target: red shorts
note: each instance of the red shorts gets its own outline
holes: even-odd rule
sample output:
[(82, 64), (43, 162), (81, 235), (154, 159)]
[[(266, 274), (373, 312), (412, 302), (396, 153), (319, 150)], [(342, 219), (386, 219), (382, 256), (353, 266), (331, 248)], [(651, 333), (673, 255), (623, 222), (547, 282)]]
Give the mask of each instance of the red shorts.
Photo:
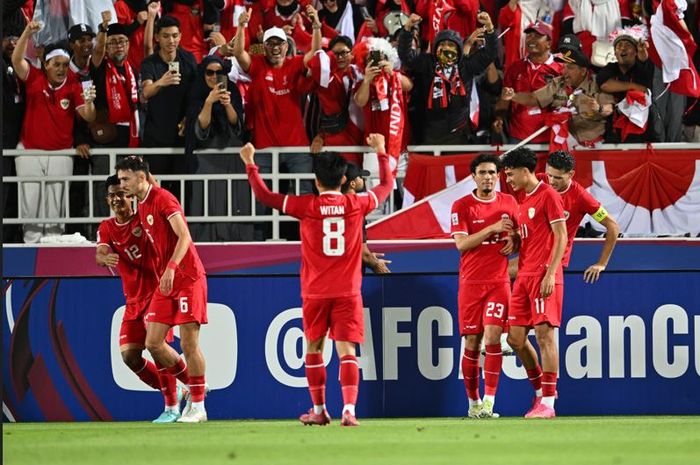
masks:
[(195, 322), (202, 324), (207, 324), (207, 291), (206, 278), (203, 277), (186, 287), (175, 290), (168, 296), (164, 296), (158, 288), (155, 293), (148, 309), (147, 316), (147, 321), (165, 324), (172, 326)]
[(553, 293), (544, 299), (540, 293), (542, 277), (532, 276), (522, 277), (518, 276), (514, 285), (508, 316), (508, 325), (513, 326), (534, 326), (545, 323), (558, 328), (561, 322), (564, 286), (560, 283), (556, 284)]
[[(145, 346), (147, 326), (147, 310), (149, 305), (149, 301), (143, 302), (127, 303), (124, 315), (120, 328), (119, 345), (134, 344)], [(166, 342), (173, 342), (175, 337), (171, 328), (166, 335)]]
[(364, 329), (363, 304), (361, 295), (356, 296), (332, 298), (325, 299), (321, 298), (314, 299), (310, 298), (303, 299), (303, 325), (305, 335), (308, 341), (315, 341), (325, 336), (330, 328), (329, 338), (338, 341), (345, 341), (359, 343), (364, 342)]
[(484, 325), (493, 325), (504, 327), (507, 318), (510, 295), (510, 283), (498, 283), (494, 284), (460, 284), (458, 295), (460, 335), (480, 334), (484, 332)]

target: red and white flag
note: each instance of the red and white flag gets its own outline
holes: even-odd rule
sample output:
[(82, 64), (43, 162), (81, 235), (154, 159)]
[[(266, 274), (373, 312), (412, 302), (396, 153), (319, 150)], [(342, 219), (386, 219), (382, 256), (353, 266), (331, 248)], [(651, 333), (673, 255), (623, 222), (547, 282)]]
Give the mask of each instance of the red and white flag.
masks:
[(647, 92), (629, 90), (624, 98), (617, 106), (620, 114), (614, 120), (613, 127), (621, 129), (621, 139), (623, 143), (630, 134), (642, 134), (646, 131), (649, 112), (651, 104), (651, 93), (648, 89)]
[(480, 105), (478, 91), (475, 78), (472, 81), (470, 100), (469, 113), (470, 120), (474, 129), (479, 128), (479, 111)]
[(700, 97), (700, 78), (693, 63), (693, 59), (697, 46), (683, 20), (683, 14), (687, 7), (687, 0), (663, 0), (651, 18), (649, 55), (655, 65), (662, 69), (664, 83), (670, 84), (670, 90), (678, 94), (694, 97)]
[(455, 9), (450, 0), (435, 0), (430, 2), (428, 32), (428, 42), (432, 44), (436, 34), (445, 28), (445, 20), (448, 14), (455, 10)]
[(559, 150), (569, 151), (568, 141), (569, 135), (569, 121), (572, 115), (571, 109), (563, 108), (559, 110), (545, 113), (545, 125), (551, 129), (549, 151), (550, 153)]

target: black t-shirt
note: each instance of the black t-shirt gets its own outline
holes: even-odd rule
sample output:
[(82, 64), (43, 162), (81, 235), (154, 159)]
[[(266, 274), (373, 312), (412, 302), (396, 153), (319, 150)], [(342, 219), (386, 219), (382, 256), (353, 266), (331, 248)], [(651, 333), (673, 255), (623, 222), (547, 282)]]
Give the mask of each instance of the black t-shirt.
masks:
[[(643, 62), (637, 61), (625, 74), (620, 68), (617, 63), (609, 63), (596, 74), (596, 81), (599, 87), (604, 83), (611, 79), (615, 79), (622, 82), (631, 82), (642, 85), (649, 89), (652, 89), (653, 79), (654, 67), (650, 59)], [(616, 103), (625, 98), (625, 92), (613, 93)]]
[[(175, 61), (179, 62), (179, 68), (181, 76), (181, 84), (161, 88), (157, 94), (149, 99), (146, 106), (146, 116), (143, 140), (143, 147), (165, 147), (182, 146), (183, 140), (178, 135), (178, 123), (185, 117), (189, 91), (196, 74), (196, 62), (194, 56), (189, 52), (178, 49)], [(156, 81), (169, 71), (169, 64), (163, 61), (158, 52), (142, 60), (141, 69), (141, 76), (142, 82), (147, 80)]]

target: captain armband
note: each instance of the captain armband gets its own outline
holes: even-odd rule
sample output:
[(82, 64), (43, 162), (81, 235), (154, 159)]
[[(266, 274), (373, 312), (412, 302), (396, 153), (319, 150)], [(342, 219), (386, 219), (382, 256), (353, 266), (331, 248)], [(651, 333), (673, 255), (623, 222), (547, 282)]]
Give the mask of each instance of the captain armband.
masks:
[(607, 217), (608, 217), (608, 213), (606, 209), (601, 205), (597, 211), (592, 215), (591, 215), (593, 219), (600, 223)]

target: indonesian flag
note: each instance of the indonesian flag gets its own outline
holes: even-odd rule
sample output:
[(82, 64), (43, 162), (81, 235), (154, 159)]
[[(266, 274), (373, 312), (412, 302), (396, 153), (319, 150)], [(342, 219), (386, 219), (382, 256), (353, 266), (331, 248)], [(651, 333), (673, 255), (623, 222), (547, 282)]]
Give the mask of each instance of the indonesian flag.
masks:
[(617, 106), (620, 113), (614, 120), (613, 127), (621, 129), (621, 139), (624, 143), (629, 134), (642, 134), (646, 131), (649, 111), (651, 104), (651, 93), (648, 89), (647, 92), (629, 90), (624, 98)]
[(569, 121), (571, 117), (571, 109), (560, 109), (556, 111), (545, 113), (545, 125), (551, 128), (549, 151), (550, 153), (559, 150), (569, 151), (567, 139), (569, 138)]
[(431, 155), (409, 154), (408, 166), (403, 185), (404, 191), (403, 208), (410, 206), (415, 202), (444, 189), (470, 176), (470, 164), (476, 154), (445, 155), (437, 157)]
[(438, 31), (440, 31), (445, 28), (445, 20), (448, 14), (454, 11), (455, 9), (450, 0), (435, 0), (430, 2), (429, 13), (428, 36), (428, 41), (431, 45)]
[(649, 55), (655, 65), (662, 69), (664, 83), (670, 83), (670, 90), (678, 94), (694, 97), (700, 97), (700, 79), (693, 63), (693, 59), (697, 46), (683, 21), (683, 13), (687, 8), (687, 0), (663, 0), (651, 19)]
[(406, 208), (402, 209), (367, 226), (367, 239), (376, 240), (390, 239), (394, 240), (407, 239), (441, 239), (450, 237), (450, 219), (452, 206), (455, 201), (469, 194), (476, 186), (471, 175), (447, 188), (421, 200)]
[(470, 98), (469, 113), (470, 120), (474, 129), (479, 128), (479, 97), (476, 83), (476, 79), (472, 79), (471, 92)]
[(332, 77), (332, 72), (337, 68), (335, 56), (330, 52), (326, 52), (322, 50), (318, 50), (314, 54), (312, 58), (307, 65), (311, 75), (311, 77), (321, 88), (328, 88)]

